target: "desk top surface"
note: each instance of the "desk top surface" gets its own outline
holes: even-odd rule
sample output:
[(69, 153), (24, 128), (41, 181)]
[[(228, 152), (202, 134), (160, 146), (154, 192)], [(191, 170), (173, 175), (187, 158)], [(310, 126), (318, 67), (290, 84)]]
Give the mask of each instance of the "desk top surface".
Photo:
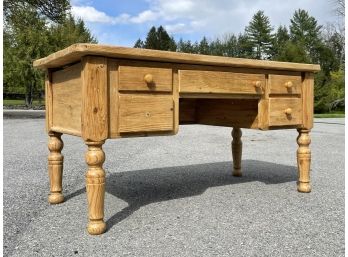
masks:
[(44, 58), (34, 61), (33, 66), (42, 69), (61, 67), (78, 61), (84, 56), (89, 55), (102, 56), (114, 58), (121, 58), (138, 60), (142, 60), (175, 63), (194, 64), (235, 67), (265, 69), (315, 72), (320, 70), (320, 66), (313, 64), (294, 63), (247, 59), (216, 56), (203, 55), (183, 53), (145, 49), (122, 47), (116, 46), (92, 44), (83, 44), (82, 43), (72, 45), (64, 49), (54, 53)]

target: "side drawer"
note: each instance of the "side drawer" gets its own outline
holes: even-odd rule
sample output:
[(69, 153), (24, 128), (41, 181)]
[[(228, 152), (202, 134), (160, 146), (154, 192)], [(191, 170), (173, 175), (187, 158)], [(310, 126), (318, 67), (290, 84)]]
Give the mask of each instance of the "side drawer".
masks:
[(145, 91), (172, 92), (172, 69), (168, 68), (147, 67), (135, 66), (127, 66), (119, 65), (119, 90)]
[(179, 70), (179, 84), (180, 92), (187, 93), (225, 93), (248, 94), (262, 94), (262, 88), (264, 88), (266, 80), (265, 78), (265, 74), (245, 73), (222, 71), (191, 70)]
[(174, 128), (174, 103), (172, 95), (144, 94), (119, 94), (119, 133), (140, 132), (172, 131)]
[(273, 126), (299, 125), (302, 124), (302, 98), (270, 98), (270, 109), (269, 126)]
[(270, 87), (270, 93), (273, 94), (301, 94), (301, 86), (302, 80), (301, 75), (300, 73), (296, 73), (292, 75), (289, 74), (285, 75), (271, 74), (269, 75)]

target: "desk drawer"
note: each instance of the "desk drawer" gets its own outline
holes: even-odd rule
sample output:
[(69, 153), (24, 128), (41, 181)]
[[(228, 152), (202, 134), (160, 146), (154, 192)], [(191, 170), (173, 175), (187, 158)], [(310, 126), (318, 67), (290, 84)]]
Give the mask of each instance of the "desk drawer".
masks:
[(119, 68), (119, 90), (145, 91), (172, 92), (172, 69), (168, 68), (147, 67), (129, 66), (122, 66), (122, 64)]
[(144, 94), (120, 94), (119, 99), (119, 133), (140, 132), (172, 131), (174, 126), (174, 103), (172, 95)]
[(301, 85), (302, 81), (301, 74), (297, 73), (293, 75), (281, 75), (271, 74), (269, 75), (270, 87), (270, 93), (273, 94), (301, 94)]
[(269, 120), (270, 126), (276, 126), (297, 125), (302, 124), (302, 99), (300, 98), (272, 98), (268, 101), (270, 101), (270, 115)]
[(179, 78), (180, 92), (189, 93), (224, 93), (247, 94), (262, 94), (262, 89), (265, 85), (265, 74), (250, 74), (226, 71), (226, 72), (217, 71), (187, 70), (179, 70)]

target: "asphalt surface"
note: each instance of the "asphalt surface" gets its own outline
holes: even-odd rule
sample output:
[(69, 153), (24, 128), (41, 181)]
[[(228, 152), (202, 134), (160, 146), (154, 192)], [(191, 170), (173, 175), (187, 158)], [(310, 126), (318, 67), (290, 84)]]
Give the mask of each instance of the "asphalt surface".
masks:
[(243, 177), (237, 178), (231, 176), (230, 128), (196, 125), (181, 126), (177, 136), (108, 140), (104, 146), (107, 160), (104, 165), (107, 175), (105, 214), (108, 230), (102, 236), (89, 236), (86, 230), (87, 218), (86, 195), (84, 186), (86, 166), (84, 160), (85, 146), (80, 138), (63, 135), (65, 146), (63, 152), (65, 157), (63, 185), (66, 201), (60, 205), (50, 206), (47, 201), (48, 188), (47, 165), (47, 140), (43, 119), (4, 119), (4, 256), (215, 256), (344, 256), (344, 119), (317, 119), (312, 134), (312, 193), (306, 194), (296, 192), (297, 169), (296, 164), (297, 132), (293, 130), (265, 131), (243, 130)]

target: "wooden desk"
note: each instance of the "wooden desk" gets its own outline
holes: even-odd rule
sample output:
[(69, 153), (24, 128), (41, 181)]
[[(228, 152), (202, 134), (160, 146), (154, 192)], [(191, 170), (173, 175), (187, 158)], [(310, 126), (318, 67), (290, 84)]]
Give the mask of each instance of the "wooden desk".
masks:
[(105, 230), (104, 213), (105, 173), (102, 167), (105, 157), (102, 147), (106, 139), (134, 136), (173, 135), (178, 132), (180, 124), (202, 124), (233, 127), (232, 136), (233, 176), (241, 176), (242, 136), (241, 128), (250, 128), (263, 130), (295, 128), (299, 131), (297, 157), (299, 175), (297, 189), (301, 192), (311, 192), (309, 175), (311, 154), (309, 132), (313, 125), (313, 73), (321, 68), (317, 65), (277, 62), (188, 54), (88, 44), (76, 44), (42, 59), (35, 61), (33, 66), (46, 70), (46, 126), (49, 137), (48, 147), (50, 151), (48, 162), (50, 189), (49, 202), (55, 204), (63, 202), (62, 185), (63, 157), (61, 153), (63, 146), (61, 135), (68, 134), (82, 137), (88, 147), (85, 157), (88, 165), (86, 176), (86, 184), (89, 209), (89, 221), (87, 229), (90, 234), (102, 234)]

